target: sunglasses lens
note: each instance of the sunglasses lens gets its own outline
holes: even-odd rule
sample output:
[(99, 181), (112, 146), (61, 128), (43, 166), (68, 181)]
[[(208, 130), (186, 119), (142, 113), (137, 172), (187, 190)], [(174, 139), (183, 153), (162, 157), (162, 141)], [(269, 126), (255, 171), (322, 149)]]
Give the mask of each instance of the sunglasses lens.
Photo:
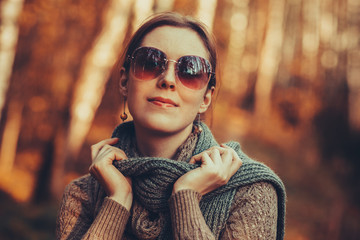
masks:
[(179, 59), (177, 69), (177, 75), (182, 84), (188, 88), (197, 90), (203, 88), (207, 83), (209, 79), (211, 70), (209, 62), (205, 59), (197, 56), (184, 56)]
[[(167, 66), (167, 59), (165, 53), (155, 48), (147, 47), (142, 47), (134, 51), (132, 57), (131, 66), (134, 76), (139, 79), (144, 80), (151, 80), (156, 78), (160, 76), (166, 70)], [(201, 89), (206, 85), (210, 78), (211, 70), (211, 66), (208, 60), (198, 56), (182, 56), (176, 63), (176, 74), (178, 79), (185, 87), (196, 90)]]
[(160, 51), (156, 49), (152, 48), (142, 47), (135, 51), (133, 55), (132, 67), (133, 71), (135, 77), (144, 80), (151, 80), (161, 75), (165, 68), (165, 60), (166, 56)]

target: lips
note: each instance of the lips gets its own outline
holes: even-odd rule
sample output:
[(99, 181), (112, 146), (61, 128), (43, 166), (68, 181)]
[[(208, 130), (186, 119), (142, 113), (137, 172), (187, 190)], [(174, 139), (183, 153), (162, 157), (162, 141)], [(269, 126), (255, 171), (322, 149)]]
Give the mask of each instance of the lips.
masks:
[(161, 97), (154, 97), (152, 98), (148, 98), (148, 101), (158, 106), (171, 107), (178, 107), (178, 106), (175, 102), (170, 99), (165, 98)]

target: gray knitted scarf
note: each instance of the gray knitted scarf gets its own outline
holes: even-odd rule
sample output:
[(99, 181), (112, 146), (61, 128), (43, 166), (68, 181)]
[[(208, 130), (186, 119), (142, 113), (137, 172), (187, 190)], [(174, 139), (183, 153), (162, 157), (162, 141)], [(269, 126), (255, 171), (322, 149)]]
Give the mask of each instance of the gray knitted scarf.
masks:
[[(119, 140), (116, 146), (122, 149), (130, 158), (123, 161), (114, 161), (114, 165), (126, 176), (131, 176), (132, 180), (134, 196), (140, 204), (150, 211), (157, 213), (168, 212), (168, 201), (172, 192), (172, 187), (177, 179), (189, 171), (200, 166), (196, 164), (189, 164), (188, 161), (176, 161), (164, 158), (150, 157), (131, 157), (132, 155), (134, 132), (134, 126), (133, 122), (126, 122), (118, 126), (114, 131), (112, 137), (117, 137)], [(251, 159), (241, 151), (240, 146), (237, 142), (228, 142), (226, 144), (235, 150), (243, 162), (242, 166), (227, 184), (203, 196), (200, 202), (200, 208), (207, 224), (218, 240), (221, 231), (224, 227), (229, 216), (229, 212), (232, 201), (238, 188), (247, 185), (264, 181), (271, 183), (277, 192), (278, 202), (277, 239), (283, 239), (284, 235), (285, 221), (285, 203), (286, 199), (285, 188), (280, 178), (271, 170), (263, 164), (255, 161)], [(195, 149), (192, 155), (198, 154), (210, 148), (210, 147), (219, 145), (214, 138), (211, 132), (205, 124), (201, 123), (203, 130), (199, 135)], [(158, 239), (171, 239), (171, 226), (167, 223)]]

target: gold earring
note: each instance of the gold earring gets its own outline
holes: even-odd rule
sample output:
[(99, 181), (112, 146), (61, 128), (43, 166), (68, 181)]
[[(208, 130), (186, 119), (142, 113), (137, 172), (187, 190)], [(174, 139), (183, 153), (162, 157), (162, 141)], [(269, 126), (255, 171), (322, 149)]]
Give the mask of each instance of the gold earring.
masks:
[(126, 103), (126, 99), (124, 96), (124, 102), (123, 100), (124, 104), (123, 112), (120, 116), (121, 120), (124, 122), (128, 117), (128, 116), (125, 112)]
[(198, 124), (194, 125), (194, 133), (196, 134), (200, 134), (203, 130), (201, 126), (201, 124), (200, 113), (198, 113), (197, 123)]

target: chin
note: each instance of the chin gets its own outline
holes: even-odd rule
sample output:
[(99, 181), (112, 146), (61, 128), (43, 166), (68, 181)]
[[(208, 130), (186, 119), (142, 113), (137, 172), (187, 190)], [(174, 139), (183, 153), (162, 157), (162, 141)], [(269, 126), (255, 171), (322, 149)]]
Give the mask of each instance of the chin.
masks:
[(172, 117), (172, 118), (161, 116), (163, 117), (159, 117), (153, 116), (152, 117), (148, 117), (141, 119), (136, 119), (134, 118), (135, 125), (139, 126), (145, 130), (154, 132), (154, 134), (160, 134), (165, 135), (177, 133), (185, 130), (189, 128), (193, 129), (192, 128), (192, 121), (188, 122), (186, 121), (182, 121), (183, 119), (176, 118)]

